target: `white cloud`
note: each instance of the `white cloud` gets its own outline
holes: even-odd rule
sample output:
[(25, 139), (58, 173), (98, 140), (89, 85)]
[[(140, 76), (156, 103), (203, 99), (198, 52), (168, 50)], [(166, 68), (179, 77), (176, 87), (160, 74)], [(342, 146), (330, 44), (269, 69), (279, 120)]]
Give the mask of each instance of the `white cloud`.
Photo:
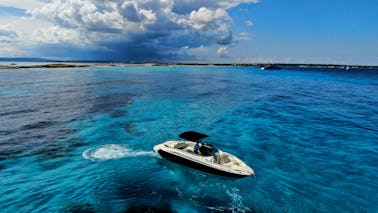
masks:
[[(112, 49), (121, 53), (125, 52), (124, 48), (138, 48), (142, 47), (156, 52), (163, 51), (179, 51), (183, 46), (194, 47), (189, 49), (193, 51), (202, 51), (214, 44), (227, 45), (232, 44), (233, 37), (230, 28), (232, 23), (232, 19), (226, 10), (244, 3), (255, 3), (259, 0), (211, 0), (207, 1), (197, 0), (70, 0), (52, 0), (46, 1), (28, 0), (1, 0), (0, 5), (28, 10), (31, 15), (9, 23), (9, 30), (16, 32), (18, 39), (17, 47), (23, 46), (27, 49), (47, 44), (66, 44), (84, 46), (97, 46), (104, 49)], [(218, 54), (227, 54), (227, 47), (223, 46), (217, 50)], [(1, 39), (8, 42), (12, 42), (12, 37), (3, 35)]]
[(240, 32), (239, 34), (235, 36), (235, 40), (238, 41), (247, 41), (252, 39), (249, 33), (245, 32)]
[(196, 52), (201, 51), (205, 51), (208, 49), (203, 45), (200, 46), (195, 48), (192, 48), (193, 51), (198, 51)]
[(66, 43), (72, 43), (76, 45), (87, 45), (91, 43), (87, 38), (89, 36), (85, 36), (82, 32), (76, 30), (63, 28), (60, 28), (56, 26), (52, 26), (54, 27), (44, 28), (39, 28), (33, 31), (31, 35), (31, 40), (32, 40), (37, 43), (53, 44)]
[(41, 8), (36, 9), (32, 11), (33, 16), (51, 21), (55, 24), (62, 27), (76, 29), (86, 29), (90, 31), (96, 31), (119, 30), (123, 29), (123, 18), (116, 10), (114, 3), (111, 2), (97, 5), (91, 1), (77, 0), (68, 0), (66, 1), (56, 0), (48, 4), (47, 4)]
[(0, 42), (10, 42), (15, 41), (18, 37), (18, 33), (15, 31), (10, 30), (6, 29), (1, 29), (0, 27)]
[(244, 3), (257, 3), (261, 0), (226, 0), (220, 1), (214, 0), (219, 3), (217, 4), (222, 7), (227, 8), (227, 9), (230, 8), (237, 6)]
[(6, 53), (8, 54), (3, 56), (6, 57), (15, 57), (20, 56), (24, 54), (24, 51), (22, 51), (18, 48), (20, 47), (14, 46), (12, 44), (12, 46), (1, 44), (0, 45), (0, 52)]
[(202, 7), (197, 11), (192, 11), (190, 14), (189, 19), (187, 22), (183, 22), (183, 23), (191, 25), (194, 29), (203, 30), (217, 30), (221, 29), (221, 30), (225, 29), (225, 24), (229, 21), (231, 20), (227, 13), (224, 9), (219, 9), (213, 10), (203, 7)]
[[(180, 1), (166, 0), (154, 1), (150, 0), (118, 1), (113, 0), (107, 1), (93, 0), (95, 1), (83, 0), (54, 0), (40, 8), (33, 10), (32, 13), (33, 17), (49, 21), (54, 25), (63, 29), (63, 31), (67, 31), (67, 29), (79, 31), (83, 34), (92, 35), (91, 39), (96, 37), (92, 34), (97, 32), (97, 40), (104, 39), (109, 41), (115, 38), (132, 40), (140, 34), (147, 34), (164, 36), (173, 32), (178, 35), (181, 33), (202, 34), (206, 37), (213, 37), (214, 42), (227, 39), (228, 44), (232, 39), (232, 34), (228, 29), (232, 20), (225, 9), (231, 6), (236, 5), (235, 1), (225, 1), (223, 5), (218, 1), (211, 1), (212, 8), (200, 7), (194, 10), (189, 10), (184, 15), (173, 12), (173, 7), (176, 3), (180, 4)], [(55, 38), (54, 41), (65, 40), (66, 36), (61, 39)], [(119, 36), (109, 36), (110, 33), (118, 34)], [(199, 1), (191, 1), (200, 5)], [(57, 36), (66, 34), (58, 33)], [(46, 35), (46, 31), (42, 35)], [(52, 38), (50, 34), (49, 38)]]
[(201, 7), (204, 7), (212, 9), (221, 8), (226, 10), (244, 3), (256, 3), (260, 1), (258, 0), (205, 0), (207, 1), (199, 0), (172, 0), (174, 3), (173, 8), (172, 10), (176, 13), (183, 14), (187, 13), (191, 11), (197, 10)]
[(9, 25), (9, 23), (12, 23), (20, 19), (20, 17), (16, 16), (1, 16), (0, 19), (0, 27), (2, 26), (4, 27), (5, 25)]
[(228, 53), (228, 47), (226, 46), (221, 46), (217, 51), (216, 53), (219, 55), (224, 56), (222, 55), (227, 55)]
[(250, 20), (248, 20), (245, 22), (247, 27), (251, 27), (255, 24)]
[[(178, 29), (211, 30), (220, 30), (227, 31), (232, 20), (226, 9), (245, 3), (258, 2), (255, 0), (213, 0), (204, 2), (197, 0), (188, 0), (184, 1), (174, 0), (125, 0), (121, 1), (111, 0), (106, 1), (98, 0), (53, 0), (43, 6), (33, 10), (32, 15), (38, 18), (48, 20), (60, 27), (79, 29), (83, 29), (100, 32), (104, 31), (108, 32), (112, 31), (126, 33), (144, 32), (146, 30), (159, 29), (159, 31), (172, 28)], [(176, 13), (174, 6), (181, 7), (181, 10), (186, 9), (184, 13)]]
[(32, 10), (40, 7), (44, 5), (44, 3), (40, 1), (36, 0), (29, 0), (25, 1), (17, 0), (1, 0), (0, 2), (0, 6), (9, 7), (17, 8), (27, 10)]
[(20, 44), (22, 44), (21, 36), (19, 35), (21, 34), (16, 31), (12, 30), (10, 30), (8, 25), (4, 25), (3, 27), (0, 27), (0, 53), (5, 54), (0, 56), (5, 57), (12, 57), (22, 55), (24, 51), (22, 50), (24, 46), (21, 47)]

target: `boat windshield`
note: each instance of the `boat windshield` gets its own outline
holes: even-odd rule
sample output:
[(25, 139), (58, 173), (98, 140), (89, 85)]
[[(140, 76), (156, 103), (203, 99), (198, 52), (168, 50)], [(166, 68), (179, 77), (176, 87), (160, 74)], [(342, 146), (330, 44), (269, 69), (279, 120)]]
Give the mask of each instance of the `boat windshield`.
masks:
[(211, 156), (215, 155), (216, 152), (218, 152), (218, 150), (214, 145), (208, 144), (203, 144), (199, 149), (199, 150), (203, 156)]

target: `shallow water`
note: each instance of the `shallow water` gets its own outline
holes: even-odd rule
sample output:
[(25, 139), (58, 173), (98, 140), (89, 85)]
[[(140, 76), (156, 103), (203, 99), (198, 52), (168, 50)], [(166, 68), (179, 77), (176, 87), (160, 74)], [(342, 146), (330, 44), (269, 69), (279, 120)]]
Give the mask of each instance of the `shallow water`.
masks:
[[(195, 67), (131, 67), (7, 70), (0, 71), (0, 210), (4, 212), (43, 212), (48, 211), (73, 212), (77, 211), (116, 212), (143, 210), (169, 210), (179, 212), (225, 211), (250, 212), (378, 212), (378, 206), (378, 133), (378, 70), (356, 70), (348, 72), (337, 70), (299, 70), (262, 71), (256, 68), (240, 67)], [(152, 146), (166, 140), (177, 139), (177, 134), (192, 129), (212, 136), (207, 141), (215, 142), (220, 148), (241, 158), (255, 170), (257, 178), (236, 179), (216, 176), (180, 166), (162, 159), (153, 153)]]

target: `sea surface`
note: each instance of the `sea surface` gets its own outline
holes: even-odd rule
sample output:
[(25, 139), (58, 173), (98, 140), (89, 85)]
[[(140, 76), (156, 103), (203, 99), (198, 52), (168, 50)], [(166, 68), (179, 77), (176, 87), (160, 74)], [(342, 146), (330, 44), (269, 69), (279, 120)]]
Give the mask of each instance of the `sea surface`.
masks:
[[(250, 67), (215, 67), (209, 66), (155, 67), (115, 67), (0, 70), (0, 212), (133, 212), (137, 211), (210, 212), (378, 212), (378, 70), (286, 69), (278, 71), (265, 71)], [(178, 139), (178, 134), (189, 130), (199, 131), (212, 136), (205, 141), (214, 143), (221, 149), (239, 157), (254, 169), (258, 176), (239, 179), (216, 176), (181, 166), (158, 157), (153, 151), (153, 146), (164, 141)]]

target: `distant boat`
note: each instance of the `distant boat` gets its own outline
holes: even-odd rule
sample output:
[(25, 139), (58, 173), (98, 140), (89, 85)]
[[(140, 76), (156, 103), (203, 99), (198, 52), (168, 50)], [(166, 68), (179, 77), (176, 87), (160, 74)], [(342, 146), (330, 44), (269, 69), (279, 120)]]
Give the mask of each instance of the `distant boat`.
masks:
[(281, 68), (281, 67), (273, 65), (265, 65), (261, 67), (261, 70), (280, 70)]
[(238, 177), (255, 176), (254, 171), (246, 164), (234, 155), (222, 151), (209, 144), (202, 144), (197, 151), (195, 147), (199, 140), (208, 136), (204, 134), (192, 131), (188, 131), (180, 134), (179, 137), (190, 141), (167, 141), (161, 144), (154, 146), (154, 151), (164, 158), (169, 160), (195, 169), (214, 174), (223, 176)]

